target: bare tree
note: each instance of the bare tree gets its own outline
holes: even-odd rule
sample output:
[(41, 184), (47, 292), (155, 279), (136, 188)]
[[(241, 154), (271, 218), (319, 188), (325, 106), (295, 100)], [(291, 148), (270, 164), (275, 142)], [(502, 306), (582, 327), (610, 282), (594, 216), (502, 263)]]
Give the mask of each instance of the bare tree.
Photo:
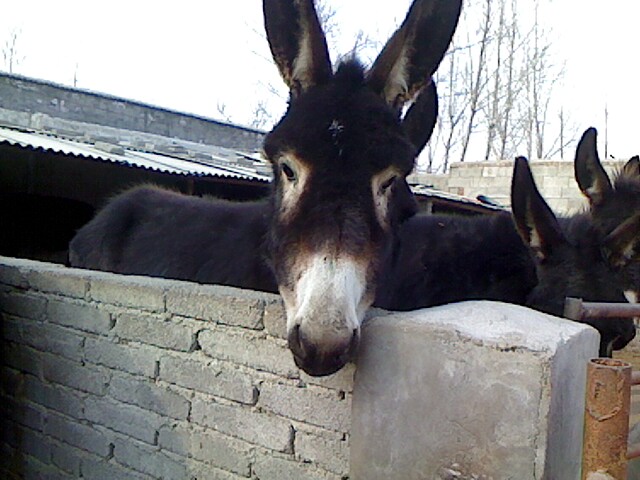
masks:
[(21, 33), (20, 29), (14, 29), (10, 32), (8, 40), (6, 40), (2, 50), (3, 59), (6, 70), (10, 73), (14, 73), (15, 68), (21, 64), (24, 61), (25, 57), (19, 54), (18, 44), (18, 40)]

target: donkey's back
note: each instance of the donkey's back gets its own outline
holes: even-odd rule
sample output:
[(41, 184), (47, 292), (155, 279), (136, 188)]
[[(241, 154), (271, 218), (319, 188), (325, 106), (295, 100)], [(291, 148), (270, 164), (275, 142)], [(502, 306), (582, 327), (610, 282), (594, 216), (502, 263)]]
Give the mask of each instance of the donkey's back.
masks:
[(276, 292), (273, 276), (261, 255), (268, 220), (267, 215), (269, 210), (266, 202), (230, 202), (223, 200), (188, 196), (151, 186), (141, 186), (122, 193), (109, 202), (91, 221), (78, 231), (69, 246), (69, 261), (71, 266), (127, 274), (139, 274), (207, 283), (213, 283)]

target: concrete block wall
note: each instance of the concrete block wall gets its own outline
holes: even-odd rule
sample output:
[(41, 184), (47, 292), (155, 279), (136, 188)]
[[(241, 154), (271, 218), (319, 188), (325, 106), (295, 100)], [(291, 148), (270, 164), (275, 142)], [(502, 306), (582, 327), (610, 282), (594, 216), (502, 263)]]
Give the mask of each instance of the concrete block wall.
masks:
[(516, 478), (526, 480), (578, 478), (582, 433), (586, 359), (597, 355), (598, 335), (592, 328), (511, 305), (489, 302), (468, 302), (404, 313), (375, 312), (364, 325), (357, 372), (352, 364), (329, 378), (311, 378), (298, 371), (286, 346), (284, 312), (278, 296), (216, 286), (71, 269), (53, 264), (0, 257), (0, 478), (162, 479), (351, 480)]
[(2, 315), (1, 374), (2, 435), (0, 477), (119, 479), (299, 479), (338, 480), (348, 475), (350, 418), (354, 367), (322, 380), (304, 375), (295, 367), (284, 339), (284, 314), (278, 296), (221, 287), (69, 269), (58, 265), (14, 259), (0, 258), (0, 310)]
[[(415, 175), (410, 178), (416, 181), (432, 185), (437, 189), (473, 198), (482, 195), (488, 196), (505, 206), (510, 206), (510, 191), (513, 168), (513, 160), (492, 162), (460, 162), (451, 164), (449, 172), (445, 175)], [(584, 209), (587, 205), (587, 201), (580, 191), (574, 177), (574, 165), (572, 161), (559, 161), (537, 160), (531, 162), (532, 171), (538, 187), (544, 197), (555, 212), (561, 214), (570, 214)], [(626, 161), (605, 161), (603, 165), (611, 176), (624, 165)]]
[(171, 110), (105, 94), (70, 87), (46, 81), (0, 72), (0, 119), (11, 124), (37, 129), (42, 127), (41, 122), (48, 116), (75, 122), (80, 122), (148, 133), (170, 138), (174, 137), (193, 142), (219, 146), (251, 152), (260, 148), (265, 132), (249, 128), (217, 121), (204, 117), (177, 112)]

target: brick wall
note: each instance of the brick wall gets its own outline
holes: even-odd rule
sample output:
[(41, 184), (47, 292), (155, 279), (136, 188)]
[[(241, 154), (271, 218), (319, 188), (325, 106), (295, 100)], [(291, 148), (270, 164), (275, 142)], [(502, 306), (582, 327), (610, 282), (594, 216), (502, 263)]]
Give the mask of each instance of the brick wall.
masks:
[(310, 378), (296, 369), (284, 339), (284, 314), (278, 296), (214, 286), (202, 286), (158, 279), (119, 276), (3, 257), (0, 262), (0, 310), (2, 314), (1, 377), (2, 432), (0, 478), (16, 474), (31, 478), (144, 479), (340, 479), (348, 475), (353, 366), (327, 379)]
[[(450, 168), (449, 173), (445, 175), (416, 175), (411, 178), (416, 181), (432, 185), (441, 190), (473, 198), (479, 195), (486, 195), (506, 206), (510, 205), (510, 189), (513, 170), (513, 160), (493, 162), (475, 162), (453, 163)], [(574, 177), (574, 166), (572, 161), (553, 161), (539, 160), (530, 163), (535, 180), (542, 194), (554, 211), (558, 213), (574, 213), (586, 207), (586, 200), (580, 191)], [(606, 161), (602, 164), (610, 174), (618, 170), (624, 165), (625, 161)]]

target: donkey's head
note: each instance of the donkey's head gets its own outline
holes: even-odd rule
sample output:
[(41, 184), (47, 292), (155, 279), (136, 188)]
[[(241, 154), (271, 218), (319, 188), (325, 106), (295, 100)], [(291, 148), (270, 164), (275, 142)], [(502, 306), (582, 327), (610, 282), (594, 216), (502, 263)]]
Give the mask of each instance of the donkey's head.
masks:
[[(559, 221), (544, 200), (537, 189), (526, 158), (520, 157), (516, 160), (512, 185), (512, 207), (515, 224), (526, 245), (530, 247), (535, 260), (538, 283), (527, 298), (527, 304), (532, 307), (562, 317), (566, 297), (577, 297), (588, 301), (609, 302), (624, 302), (625, 278), (623, 270), (614, 263), (627, 258), (627, 252), (634, 251), (640, 240), (640, 216), (636, 215), (608, 235), (601, 234), (588, 214), (581, 214)], [(632, 319), (595, 319), (587, 321), (601, 333), (600, 356), (610, 356), (612, 348), (621, 349), (635, 337), (635, 328)], [(637, 254), (632, 254), (628, 261), (637, 261)], [(604, 250), (610, 254), (603, 255)]]
[[(584, 133), (578, 145), (575, 160), (575, 177), (583, 194), (589, 199), (591, 216), (595, 226), (603, 237), (621, 237), (624, 231), (631, 238), (638, 233), (634, 226), (640, 213), (640, 159), (636, 156), (630, 159), (611, 181), (600, 161), (597, 149), (597, 132), (595, 128), (589, 128)], [(629, 250), (605, 247), (603, 252), (612, 266), (622, 272), (625, 282), (625, 296), (630, 303), (640, 302), (640, 262), (631, 260), (639, 254), (634, 248), (640, 245), (628, 242)]]
[(416, 0), (402, 25), (389, 41), (368, 73), (355, 60), (343, 63), (333, 72), (326, 44), (312, 0), (264, 0), (265, 27), (273, 56), (290, 91), (289, 109), (265, 139), (264, 150), (274, 169), (273, 215), (268, 241), (270, 258), (287, 313), (288, 342), (297, 365), (311, 375), (327, 375), (338, 370), (347, 362), (358, 343), (361, 320), (366, 310), (373, 302), (380, 259), (395, 225), (416, 210), (405, 179), (413, 167), (417, 143), (400, 120), (400, 108), (428, 85), (448, 46), (459, 16), (460, 0)]

